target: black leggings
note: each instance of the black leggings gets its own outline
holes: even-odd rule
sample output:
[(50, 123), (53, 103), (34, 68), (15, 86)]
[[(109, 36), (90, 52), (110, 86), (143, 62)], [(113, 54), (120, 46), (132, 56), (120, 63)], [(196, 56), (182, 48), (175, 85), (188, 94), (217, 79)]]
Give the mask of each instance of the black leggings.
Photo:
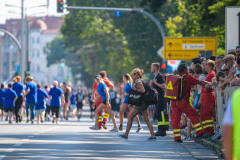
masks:
[(50, 113), (51, 107), (48, 105), (46, 106), (45, 117), (48, 115), (50, 115)]
[(59, 115), (60, 107), (51, 107), (52, 115), (56, 115), (56, 118), (59, 118)]
[(14, 110), (16, 118), (16, 121), (20, 121), (21, 113), (20, 112), (23, 101), (23, 96), (19, 96), (16, 101), (15, 104), (15, 109)]

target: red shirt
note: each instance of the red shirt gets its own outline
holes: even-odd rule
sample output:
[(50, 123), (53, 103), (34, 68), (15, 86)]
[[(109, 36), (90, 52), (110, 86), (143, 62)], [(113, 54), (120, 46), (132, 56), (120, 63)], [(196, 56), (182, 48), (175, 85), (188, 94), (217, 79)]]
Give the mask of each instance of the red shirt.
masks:
[[(216, 77), (215, 71), (214, 73), (213, 71), (206, 76), (205, 81), (212, 82), (212, 80), (215, 76)], [(213, 89), (207, 89), (205, 92), (205, 86), (202, 86), (201, 93), (213, 92)]]
[[(105, 78), (104, 76), (103, 81), (106, 85), (108, 88), (113, 88), (114, 87), (112, 83), (111, 83), (106, 76)], [(95, 89), (97, 93), (97, 84), (98, 83), (94, 82), (93, 87), (93, 89)], [(102, 98), (100, 97), (98, 101), (98, 103), (102, 102)]]
[[(192, 85), (196, 85), (199, 84), (199, 80), (191, 75), (186, 75), (184, 78), (183, 94), (183, 98), (181, 98), (187, 101), (189, 101), (191, 87)], [(180, 76), (184, 75), (186, 73), (179, 73)]]

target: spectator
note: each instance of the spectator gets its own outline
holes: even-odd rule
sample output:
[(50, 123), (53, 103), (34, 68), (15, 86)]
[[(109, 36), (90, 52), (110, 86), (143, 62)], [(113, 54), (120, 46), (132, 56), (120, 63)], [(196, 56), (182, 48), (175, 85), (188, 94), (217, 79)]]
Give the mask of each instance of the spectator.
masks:
[(240, 45), (236, 47), (236, 58), (238, 58), (239, 57), (240, 59), (240, 49)]
[(9, 124), (12, 124), (11, 120), (12, 118), (13, 110), (15, 106), (14, 105), (17, 99), (17, 95), (15, 91), (13, 90), (12, 89), (12, 84), (10, 83), (8, 84), (8, 88), (5, 92), (4, 90), (3, 96), (4, 100), (4, 109), (7, 114), (8, 112)]
[(224, 67), (226, 68), (224, 68), (227, 72), (228, 70), (228, 75), (226, 76), (230, 79), (233, 79), (234, 77), (235, 72), (236, 74), (235, 62), (235, 58), (233, 54), (229, 54), (227, 55), (223, 58), (223, 60), (225, 65)]
[(230, 49), (229, 51), (228, 49), (227, 55), (231, 55), (236, 56), (236, 53), (234, 49)]
[[(213, 122), (214, 112), (214, 108), (215, 98), (213, 93), (213, 89), (212, 89), (210, 84), (207, 85), (203, 86), (202, 87), (201, 94), (201, 98), (199, 101), (199, 105), (201, 105), (200, 117), (202, 122), (203, 128), (204, 130), (209, 136), (214, 134)], [(212, 79), (217, 76), (216, 75), (214, 71), (215, 66), (215, 62), (211, 60), (208, 60), (206, 64), (206, 70), (208, 73), (207, 78), (206, 76), (205, 81), (210, 82), (212, 82)]]
[(35, 106), (37, 101), (37, 97), (36, 95), (37, 91), (37, 87), (35, 83), (33, 82), (33, 78), (32, 76), (28, 76), (26, 79), (26, 90), (25, 94), (26, 100), (26, 105), (27, 121), (28, 124), (29, 120), (29, 110), (30, 108), (31, 115), (30, 119), (32, 124), (34, 123), (35, 110)]
[(215, 70), (216, 68), (216, 72), (220, 71), (222, 66), (224, 65), (223, 59), (224, 57), (224, 55), (220, 55), (216, 58), (215, 63), (215, 68), (216, 66)]
[[(231, 85), (234, 86), (240, 86), (240, 82), (239, 77), (240, 79), (240, 74), (238, 73), (235, 78), (231, 81)], [(237, 59), (236, 63), (237, 61), (236, 66), (239, 71), (240, 69), (240, 57), (237, 57)], [(240, 51), (240, 48), (239, 49)]]

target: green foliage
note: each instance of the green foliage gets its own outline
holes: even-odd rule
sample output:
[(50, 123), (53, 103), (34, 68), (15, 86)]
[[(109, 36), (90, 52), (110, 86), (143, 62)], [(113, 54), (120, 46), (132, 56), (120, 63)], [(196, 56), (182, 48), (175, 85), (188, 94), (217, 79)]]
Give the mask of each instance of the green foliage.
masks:
[[(81, 78), (88, 87), (93, 83), (93, 77), (101, 70), (106, 70), (115, 82), (122, 82), (122, 74), (129, 72), (135, 67), (139, 67), (144, 69), (146, 73), (150, 72), (150, 63), (161, 60), (157, 55), (157, 50), (163, 45), (161, 35), (155, 24), (147, 17), (137, 13), (122, 12), (122, 17), (118, 18), (114, 17), (114, 12), (100, 11), (92, 11), (70, 10), (68, 15), (65, 16), (62, 30), (63, 38), (56, 38), (53, 42), (48, 45), (48, 59), (49, 64), (54, 63), (54, 60), (65, 58), (68, 66), (69, 64), (72, 68), (73, 75), (81, 73)], [(120, 0), (102, 0), (86, 1), (72, 0), (67, 2), (67, 6), (86, 6), (103, 7), (136, 8), (143, 8), (155, 16), (163, 25), (166, 32), (166, 36), (175, 37), (218, 37), (218, 54), (223, 54), (225, 45), (225, 7), (240, 5), (239, 0), (217, 0), (213, 1), (205, 0)]]

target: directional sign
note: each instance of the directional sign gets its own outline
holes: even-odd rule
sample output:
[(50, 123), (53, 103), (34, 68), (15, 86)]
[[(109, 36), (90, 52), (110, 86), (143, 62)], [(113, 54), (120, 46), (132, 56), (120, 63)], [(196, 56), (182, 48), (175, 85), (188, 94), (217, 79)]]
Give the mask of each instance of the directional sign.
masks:
[(207, 58), (212, 56), (216, 56), (217, 44), (217, 39), (213, 37), (204, 37), (202, 38), (165, 38), (164, 54), (166, 60), (190, 60), (197, 57), (205, 57)]

